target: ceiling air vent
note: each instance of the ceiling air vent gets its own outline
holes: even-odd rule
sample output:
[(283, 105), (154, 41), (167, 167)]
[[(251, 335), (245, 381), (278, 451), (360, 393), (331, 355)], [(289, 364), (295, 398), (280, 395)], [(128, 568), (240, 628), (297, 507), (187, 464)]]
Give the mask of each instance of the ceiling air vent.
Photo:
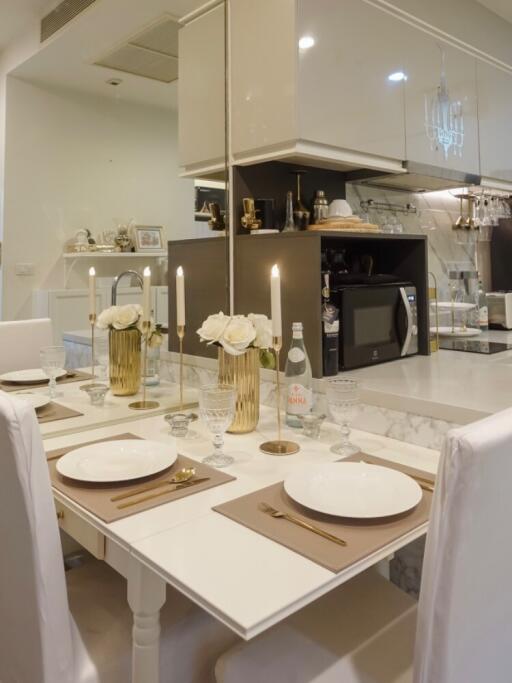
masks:
[(43, 42), (68, 23), (84, 10), (97, 0), (64, 0), (41, 20), (41, 42)]
[(124, 44), (94, 63), (101, 66), (167, 83), (174, 81), (178, 78), (178, 37), (179, 25), (177, 21), (172, 18), (165, 17), (156, 24), (133, 37)]

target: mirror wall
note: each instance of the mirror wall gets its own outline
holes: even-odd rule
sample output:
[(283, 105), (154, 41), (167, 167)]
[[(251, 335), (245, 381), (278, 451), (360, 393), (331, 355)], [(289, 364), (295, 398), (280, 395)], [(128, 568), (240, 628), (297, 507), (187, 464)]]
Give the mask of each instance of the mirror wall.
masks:
[[(175, 340), (174, 275), (176, 264), (184, 265), (187, 281), (187, 341), (194, 354), (196, 330), (204, 307), (197, 304), (210, 296), (216, 308), (228, 309), (228, 241), (221, 224), (226, 201), (224, 57), (225, 3), (200, 0), (149, 0), (127, 3), (123, 0), (104, 0), (92, 5), (64, 28), (44, 41), (35, 54), (9, 74), (6, 103), (6, 127), (3, 319), (16, 319), (48, 314), (53, 319), (56, 336), (87, 329), (87, 279), (89, 267), (94, 266), (98, 277), (98, 311), (111, 304), (111, 280), (122, 272), (151, 266), (156, 320), (171, 328), (170, 340)], [(136, 278), (128, 275), (119, 284), (116, 303), (137, 302), (141, 297)], [(185, 243), (196, 242), (199, 257), (194, 264)], [(221, 209), (212, 229), (211, 204)]]

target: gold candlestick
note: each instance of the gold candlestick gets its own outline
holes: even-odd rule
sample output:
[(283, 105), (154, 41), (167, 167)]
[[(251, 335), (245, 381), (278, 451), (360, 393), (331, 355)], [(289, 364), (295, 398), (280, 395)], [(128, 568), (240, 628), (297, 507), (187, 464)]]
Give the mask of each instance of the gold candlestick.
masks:
[(179, 339), (179, 354), (180, 358), (179, 363), (180, 367), (179, 372), (180, 394), (180, 411), (183, 411), (184, 407), (184, 402), (183, 363), (183, 341), (185, 334), (185, 325), (177, 325), (177, 335)]
[[(91, 380), (95, 380), (95, 326), (97, 317), (95, 313), (89, 313), (89, 320), (91, 328)], [(79, 389), (83, 390), (89, 389), (98, 386), (104, 386), (103, 384), (92, 381), (84, 384)]]
[(286, 440), (282, 440), (281, 435), (281, 416), (280, 407), (281, 401), (280, 372), (279, 365), (280, 351), (282, 347), (282, 337), (273, 337), (273, 345), (276, 367), (276, 385), (277, 415), (278, 439), (265, 442), (260, 445), (260, 450), (265, 453), (272, 455), (288, 455), (297, 453), (300, 449), (300, 446), (294, 442)]
[(142, 401), (137, 401), (129, 404), (129, 408), (136, 410), (145, 410), (158, 408), (160, 404), (156, 401), (150, 401), (146, 400), (146, 382), (145, 382), (147, 374), (147, 352), (149, 341), (150, 321), (142, 321), (143, 334), (145, 338), (143, 364), (143, 397)]

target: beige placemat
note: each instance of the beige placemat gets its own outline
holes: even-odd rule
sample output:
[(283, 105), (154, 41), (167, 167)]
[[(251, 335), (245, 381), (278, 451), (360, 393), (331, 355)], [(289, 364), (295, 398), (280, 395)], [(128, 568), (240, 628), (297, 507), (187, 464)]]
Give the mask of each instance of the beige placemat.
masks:
[(42, 424), (49, 422), (82, 416), (84, 414), (55, 402), (50, 402), (50, 403), (41, 408), (36, 411), (37, 418), (39, 423)]
[[(57, 461), (61, 456), (70, 451), (92, 443), (123, 439), (135, 439), (140, 438), (128, 432), (108, 438), (77, 444), (69, 447), (47, 452), (47, 458), (52, 486), (89, 511), (104, 521), (109, 523), (155, 507), (205, 490), (235, 480), (235, 477), (182, 455), (178, 455), (177, 461), (167, 470), (156, 477), (151, 477), (128, 482), (122, 485), (116, 484), (109, 484), (101, 485), (78, 482), (62, 477), (56, 470)], [(175, 472), (183, 467), (194, 467), (196, 471), (196, 478), (210, 478), (192, 487), (175, 490), (173, 486), (169, 486), (167, 492), (160, 496), (123, 509), (117, 508), (120, 504), (128, 501), (112, 502), (111, 498), (117, 494), (148, 482), (164, 481), (172, 477)], [(165, 487), (148, 493), (156, 493), (167, 491)], [(137, 496), (128, 500), (138, 500)]]
[[(292, 550), (335, 573), (339, 572), (356, 562), (370, 555), (428, 521), (432, 497), (431, 492), (423, 491), (423, 498), (415, 509), (403, 515), (368, 521), (338, 518), (314, 512), (301, 506), (288, 497), (284, 490), (283, 481), (215, 507), (214, 510), (243, 525)], [(260, 510), (259, 506), (263, 501), (277, 509), (297, 516), (346, 541), (347, 547), (340, 546), (286, 520), (274, 518)], [(432, 475), (361, 453), (346, 460), (357, 461), (363, 458), (369, 462), (389, 466), (401, 471), (433, 480)]]
[[(48, 381), (44, 381), (32, 384), (22, 384), (16, 383), (0, 382), (0, 389), (6, 392), (20, 391), (39, 388), (43, 387), (48, 384)], [(57, 384), (65, 384), (73, 382), (77, 382), (92, 378), (92, 374), (73, 370), (68, 372), (65, 376), (57, 380)]]

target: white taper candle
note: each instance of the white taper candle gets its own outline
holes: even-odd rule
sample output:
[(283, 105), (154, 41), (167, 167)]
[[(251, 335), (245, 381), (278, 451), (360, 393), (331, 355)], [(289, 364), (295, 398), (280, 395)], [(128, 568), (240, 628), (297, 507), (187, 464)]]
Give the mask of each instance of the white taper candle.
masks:
[(96, 313), (96, 281), (95, 277), (96, 275), (94, 266), (89, 269), (89, 314), (93, 317)]
[(176, 273), (176, 304), (177, 326), (185, 326), (185, 295), (184, 276), (184, 272), (182, 266), (178, 266)]
[(271, 270), (271, 308), (272, 330), (273, 337), (282, 337), (281, 303), (281, 282), (279, 269), (276, 263)]
[(149, 267), (145, 267), (143, 273), (143, 313), (142, 317), (143, 321), (149, 321), (151, 317), (151, 271)]

